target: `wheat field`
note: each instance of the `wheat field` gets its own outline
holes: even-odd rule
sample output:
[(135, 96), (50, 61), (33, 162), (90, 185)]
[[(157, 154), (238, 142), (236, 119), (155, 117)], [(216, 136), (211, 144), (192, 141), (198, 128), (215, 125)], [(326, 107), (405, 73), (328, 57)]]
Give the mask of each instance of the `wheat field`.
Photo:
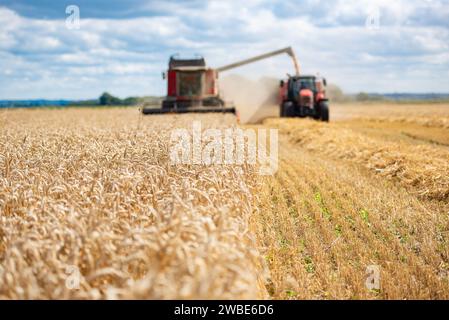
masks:
[[(142, 116), (136, 108), (41, 110), (0, 110), (0, 299), (212, 299), (449, 299), (449, 105), (379, 105), (337, 105), (331, 108), (331, 118), (339, 121), (324, 123), (303, 119), (268, 119), (254, 128), (277, 128), (279, 132), (279, 169), (273, 176), (260, 176), (253, 165), (173, 165), (169, 164), (170, 133), (173, 128), (190, 127), (193, 120), (200, 120), (204, 129), (237, 127), (236, 119), (231, 115), (182, 115)], [(380, 266), (380, 288), (374, 291), (366, 288), (366, 268), (371, 265)]]
[[(192, 166), (171, 166), (168, 162), (169, 131), (176, 126), (190, 125), (193, 116), (164, 116), (157, 118), (143, 118), (137, 110), (123, 109), (104, 110), (51, 110), (13, 111), (3, 113), (0, 148), (1, 177), (0, 182), (1, 241), (0, 252), (0, 297), (24, 299), (47, 298), (154, 298), (263, 298), (264, 293), (260, 269), (262, 259), (255, 247), (253, 234), (249, 232), (249, 220), (254, 211), (253, 202), (254, 174), (251, 168)], [(234, 116), (206, 117), (208, 121), (202, 121), (213, 127), (235, 125)], [(70, 283), (74, 265), (82, 276), (77, 289)]]

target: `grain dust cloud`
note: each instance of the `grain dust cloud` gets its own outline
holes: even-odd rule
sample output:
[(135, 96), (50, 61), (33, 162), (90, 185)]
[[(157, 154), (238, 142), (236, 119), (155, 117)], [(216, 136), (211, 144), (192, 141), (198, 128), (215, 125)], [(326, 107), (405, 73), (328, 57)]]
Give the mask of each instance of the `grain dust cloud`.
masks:
[(252, 80), (248, 78), (237, 75), (224, 76), (220, 81), (220, 89), (224, 98), (228, 102), (232, 102), (236, 107), (239, 113), (241, 123), (259, 123), (264, 119), (270, 117), (275, 117), (279, 116), (278, 96), (279, 80), (273, 78), (263, 77), (257, 80)]

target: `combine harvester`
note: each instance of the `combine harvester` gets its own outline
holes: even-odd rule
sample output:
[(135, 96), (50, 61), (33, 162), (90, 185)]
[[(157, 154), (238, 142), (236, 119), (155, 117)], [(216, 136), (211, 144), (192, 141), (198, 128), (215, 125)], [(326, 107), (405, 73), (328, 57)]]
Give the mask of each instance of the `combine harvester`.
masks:
[[(296, 89), (302, 90), (300, 87), (289, 84), (304, 77), (299, 76), (299, 65), (293, 50), (291, 47), (282, 49), (263, 54), (218, 68), (208, 68), (204, 58), (188, 59), (179, 59), (172, 56), (169, 61), (169, 68), (167, 73), (163, 73), (163, 79), (167, 78), (167, 97), (163, 100), (161, 108), (153, 108), (144, 106), (141, 111), (146, 114), (187, 113), (232, 113), (236, 114), (236, 110), (235, 106), (227, 106), (224, 101), (220, 96), (218, 88), (218, 77), (219, 73), (284, 53), (288, 54), (292, 59), (296, 73), (294, 77), (289, 76), (289, 79), (286, 84), (281, 80), (281, 95), (283, 99), (281, 107), (281, 116), (300, 116), (309, 115), (309, 112), (305, 112), (301, 104), (294, 104), (294, 99), (299, 101), (307, 101), (303, 98), (297, 100), (296, 96), (303, 97), (306, 91), (300, 91), (304, 93), (294, 95)], [(301, 106), (300, 112), (293, 113), (292, 110)], [(309, 88), (306, 95), (310, 95), (310, 90), (314, 88)], [(320, 93), (324, 99), (324, 91)]]

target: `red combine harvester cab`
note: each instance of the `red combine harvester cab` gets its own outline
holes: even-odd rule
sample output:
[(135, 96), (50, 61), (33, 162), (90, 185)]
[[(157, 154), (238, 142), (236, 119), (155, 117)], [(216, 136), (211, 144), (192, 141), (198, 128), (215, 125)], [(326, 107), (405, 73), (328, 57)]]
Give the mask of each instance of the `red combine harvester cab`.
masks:
[(226, 112), (235, 113), (235, 107), (225, 107), (225, 103), (220, 97), (218, 93), (218, 73), (216, 69), (208, 68), (204, 58), (186, 59), (179, 59), (172, 56), (169, 61), (169, 68), (166, 74), (167, 82), (167, 97), (163, 100), (161, 109), (144, 109), (143, 112), (148, 114), (163, 113), (184, 113), (193, 112), (197, 113), (222, 112)]
[(292, 76), (286, 81), (282, 80), (280, 83), (280, 117), (312, 117), (324, 121), (329, 121), (329, 113), (328, 100), (325, 95), (326, 79), (313, 76)]
[(199, 106), (220, 107), (224, 106), (224, 101), (218, 96), (218, 75), (215, 69), (207, 68), (204, 58), (184, 60), (171, 57), (169, 63), (169, 69), (167, 73), (167, 96), (162, 105), (163, 108), (185, 108)]

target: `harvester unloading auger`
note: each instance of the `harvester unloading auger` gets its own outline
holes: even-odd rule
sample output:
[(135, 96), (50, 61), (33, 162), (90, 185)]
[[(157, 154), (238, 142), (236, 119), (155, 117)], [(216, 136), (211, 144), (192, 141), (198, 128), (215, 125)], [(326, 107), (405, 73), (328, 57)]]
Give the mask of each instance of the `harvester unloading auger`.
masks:
[(166, 74), (162, 74), (167, 78), (167, 97), (163, 100), (161, 108), (157, 108), (143, 107), (142, 112), (146, 114), (185, 113), (209, 113), (213, 112), (230, 113), (236, 113), (236, 108), (233, 106), (226, 106), (224, 100), (220, 97), (218, 89), (218, 74), (225, 71), (281, 54), (286, 53), (292, 58), (297, 77), (299, 74), (299, 65), (293, 50), (291, 47), (270, 52), (214, 69), (206, 67), (205, 58), (187, 59), (178, 59), (172, 56), (169, 61), (169, 68)]

